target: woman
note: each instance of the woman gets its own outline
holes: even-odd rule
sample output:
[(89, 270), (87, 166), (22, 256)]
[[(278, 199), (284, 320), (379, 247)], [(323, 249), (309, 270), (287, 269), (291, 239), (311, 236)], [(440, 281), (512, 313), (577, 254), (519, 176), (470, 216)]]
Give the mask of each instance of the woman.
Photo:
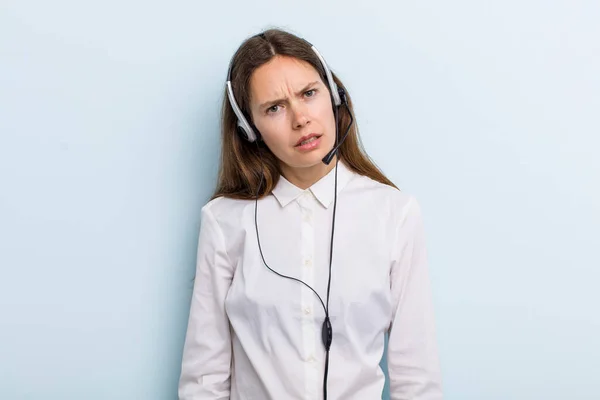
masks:
[(282, 30), (268, 30), (245, 41), (234, 55), (230, 67), (222, 117), (222, 153), (217, 189), (211, 201), (202, 208), (196, 276), (184, 349), (178, 396), (184, 400), (268, 400), (309, 399), (370, 400), (381, 399), (385, 378), (379, 365), (383, 355), (385, 333), (390, 334), (387, 354), (391, 399), (438, 400), (442, 395), (422, 221), (419, 205), (413, 197), (399, 191), (375, 166), (363, 151), (352, 115), (354, 108), (344, 87), (310, 43)]

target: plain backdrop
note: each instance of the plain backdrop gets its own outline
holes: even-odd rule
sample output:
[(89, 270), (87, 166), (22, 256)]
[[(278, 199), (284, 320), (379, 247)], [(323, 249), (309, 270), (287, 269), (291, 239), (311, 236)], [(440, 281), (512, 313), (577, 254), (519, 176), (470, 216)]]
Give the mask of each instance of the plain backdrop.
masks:
[(219, 145), (219, 114), (229, 59), (243, 39), (267, 27), (284, 27), (314, 43), (348, 88), (356, 106), (357, 120), (367, 152), (401, 189), (416, 196), (424, 210), (446, 400), (600, 400), (600, 156), (600, 2), (591, 0), (321, 1), (172, 1), (106, 0), (102, 2), (2, 0), (0, 9), (0, 397), (4, 400), (175, 400), (191, 292), (201, 208), (215, 185)]

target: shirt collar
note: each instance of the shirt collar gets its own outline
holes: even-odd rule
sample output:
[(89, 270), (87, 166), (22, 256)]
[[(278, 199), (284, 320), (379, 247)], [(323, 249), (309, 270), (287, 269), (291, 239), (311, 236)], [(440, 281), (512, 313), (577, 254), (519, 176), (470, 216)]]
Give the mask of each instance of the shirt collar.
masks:
[[(326, 209), (333, 203), (334, 197), (335, 175), (336, 169), (334, 166), (329, 173), (315, 183), (308, 189)], [(279, 202), (282, 207), (286, 206), (306, 191), (296, 186), (290, 182), (281, 174), (278, 182), (272, 192)], [(355, 174), (340, 160), (337, 167), (338, 180), (337, 187), (337, 194), (339, 194)]]

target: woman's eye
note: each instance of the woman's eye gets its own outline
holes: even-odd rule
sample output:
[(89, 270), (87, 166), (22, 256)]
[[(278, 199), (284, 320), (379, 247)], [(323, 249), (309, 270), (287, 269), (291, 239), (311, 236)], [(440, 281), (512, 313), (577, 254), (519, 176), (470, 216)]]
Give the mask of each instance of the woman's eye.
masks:
[(306, 91), (305, 94), (306, 97), (311, 97), (315, 95), (316, 91), (316, 89), (313, 89)]
[(267, 109), (267, 113), (274, 113), (278, 111), (279, 107), (278, 105), (274, 105), (272, 106)]

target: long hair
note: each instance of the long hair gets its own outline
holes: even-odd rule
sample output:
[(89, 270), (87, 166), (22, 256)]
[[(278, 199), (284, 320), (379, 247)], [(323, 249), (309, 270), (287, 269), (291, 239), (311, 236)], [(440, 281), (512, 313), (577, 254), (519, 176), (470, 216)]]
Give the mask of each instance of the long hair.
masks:
[[(252, 143), (241, 137), (237, 130), (237, 119), (225, 92), (222, 106), (221, 121), (221, 151), (218, 181), (212, 199), (222, 196), (238, 199), (254, 200), (264, 170), (264, 180), (258, 193), (258, 199), (268, 195), (276, 185), (280, 177), (279, 161), (262, 140)], [(250, 95), (250, 80), (254, 71), (278, 55), (291, 57), (307, 62), (316, 70), (327, 87), (327, 77), (320, 61), (307, 41), (292, 34), (278, 29), (269, 29), (244, 41), (234, 55), (231, 62), (231, 82), (236, 101), (248, 121), (251, 121), (249, 109)], [(356, 123), (354, 123), (337, 154), (350, 169), (361, 175), (367, 176), (378, 182), (397, 188), (379, 169), (366, 153), (360, 139)], [(334, 82), (345, 90), (348, 108), (340, 106), (337, 129), (339, 141), (343, 136), (350, 122), (348, 111), (354, 115), (352, 102), (348, 91), (332, 71)]]

